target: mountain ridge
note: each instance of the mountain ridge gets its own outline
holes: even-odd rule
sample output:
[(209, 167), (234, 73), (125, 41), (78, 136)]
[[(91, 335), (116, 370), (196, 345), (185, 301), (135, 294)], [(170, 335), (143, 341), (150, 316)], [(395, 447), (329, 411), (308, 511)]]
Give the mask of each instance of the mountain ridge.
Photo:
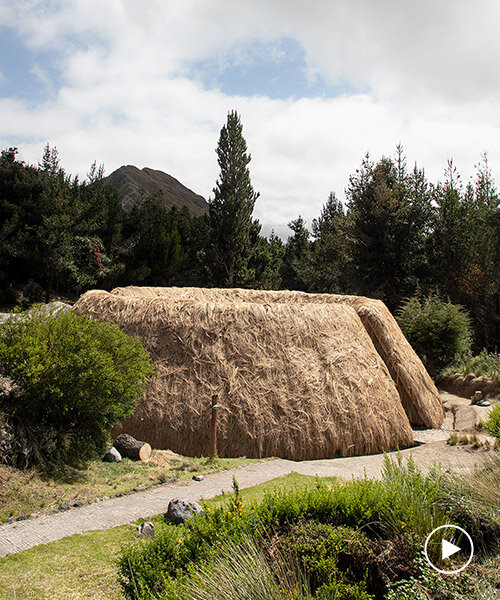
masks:
[(147, 167), (140, 169), (132, 165), (123, 165), (105, 178), (105, 182), (116, 188), (122, 196), (122, 204), (125, 210), (129, 210), (136, 204), (141, 204), (147, 197), (157, 196), (162, 199), (165, 205), (169, 208), (176, 206), (180, 208), (186, 206), (193, 216), (200, 216), (208, 212), (208, 203), (201, 195), (197, 194), (170, 175), (165, 172)]

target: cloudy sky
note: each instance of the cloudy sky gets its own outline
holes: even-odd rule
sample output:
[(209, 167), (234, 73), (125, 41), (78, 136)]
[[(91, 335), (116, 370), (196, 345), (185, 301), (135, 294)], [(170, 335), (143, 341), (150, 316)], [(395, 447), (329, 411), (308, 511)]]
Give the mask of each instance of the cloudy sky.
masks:
[(208, 199), (218, 174), (215, 150), (221, 128), (230, 109), (240, 113), (251, 158), (250, 169), (254, 188), (261, 193), (255, 212), (267, 234), (272, 227), (286, 236), (286, 223), (300, 214), (309, 221), (318, 215), (331, 190), (342, 200), (349, 178), (368, 151), (374, 160), (393, 155), (397, 144), (402, 143), (411, 166), (416, 160), (431, 180), (442, 179), (447, 160), (452, 157), (466, 182), (485, 150), (497, 182), (500, 175), (500, 35), (500, 2), (494, 0), (253, 0), (0, 0), (0, 147), (18, 146), (22, 160), (37, 163), (46, 143), (57, 146), (65, 169), (84, 178), (93, 160), (103, 163), (108, 174), (123, 164), (162, 169)]

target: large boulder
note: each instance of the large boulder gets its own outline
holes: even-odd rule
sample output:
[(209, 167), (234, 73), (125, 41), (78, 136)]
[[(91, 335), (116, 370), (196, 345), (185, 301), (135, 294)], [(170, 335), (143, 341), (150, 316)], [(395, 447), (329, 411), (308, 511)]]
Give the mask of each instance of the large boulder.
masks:
[(168, 503), (167, 516), (174, 524), (184, 523), (188, 519), (203, 513), (203, 508), (195, 502), (192, 502), (185, 499), (175, 498)]

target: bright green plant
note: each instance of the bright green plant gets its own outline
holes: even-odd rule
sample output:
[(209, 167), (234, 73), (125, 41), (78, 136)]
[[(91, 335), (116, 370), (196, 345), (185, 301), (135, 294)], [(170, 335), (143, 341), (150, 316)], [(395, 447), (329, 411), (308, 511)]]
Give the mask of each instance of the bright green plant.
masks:
[(440, 373), (443, 369), (468, 353), (471, 346), (469, 318), (467, 314), (460, 306), (441, 301), (437, 296), (431, 296), (421, 299), (415, 296), (406, 301), (398, 312), (397, 318), (403, 332), (433, 377)]
[(489, 352), (484, 348), (477, 356), (467, 356), (458, 363), (447, 369), (446, 374), (451, 374), (459, 373), (463, 375), (474, 374), (479, 377), (482, 376), (494, 380), (500, 380), (500, 355), (496, 352)]
[(148, 378), (154, 374), (150, 358), (137, 337), (130, 337), (113, 324), (91, 321), (85, 316), (78, 316), (72, 312), (52, 314), (38, 308), (8, 321), (0, 330), (0, 374), (13, 380), (18, 389), (5, 400), (3, 410), (12, 427), (26, 436), (26, 462), (42, 463), (57, 460), (76, 464), (99, 455), (105, 448), (111, 428), (133, 412), (138, 398), (142, 395)]
[(495, 437), (500, 440), (500, 404), (498, 404), (489, 412), (488, 419), (485, 424), (485, 428)]
[[(383, 481), (356, 480), (343, 485), (337, 483), (331, 488), (318, 479), (314, 486), (285, 492), (279, 489), (251, 507), (242, 502), (237, 484), (233, 485), (234, 493), (225, 506), (214, 507), (206, 504), (205, 514), (176, 527), (168, 526), (160, 527), (152, 540), (140, 542), (125, 549), (120, 561), (123, 588), (129, 598), (150, 600), (145, 590), (153, 590), (159, 594), (176, 588), (176, 581), (181, 581), (190, 565), (194, 568), (229, 540), (240, 543), (250, 533), (265, 544), (271, 531), (281, 540), (297, 532), (289, 548), (302, 549), (298, 560), (316, 573), (313, 585), (326, 599), (328, 591), (334, 599), (333, 586), (339, 598), (366, 598), (384, 588), (386, 578), (398, 575), (412, 574), (412, 560), (431, 529), (449, 522), (446, 511), (439, 502), (439, 473), (423, 475), (412, 462), (406, 463), (399, 456), (394, 462), (387, 457)], [(337, 546), (336, 553), (321, 554), (320, 542), (330, 549)], [(385, 550), (388, 555), (380, 565), (374, 559)], [(383, 537), (391, 541), (387, 544), (373, 545)], [(335, 570), (336, 576), (326, 576)], [(366, 580), (368, 566), (371, 570)], [(367, 586), (356, 587), (361, 582)]]

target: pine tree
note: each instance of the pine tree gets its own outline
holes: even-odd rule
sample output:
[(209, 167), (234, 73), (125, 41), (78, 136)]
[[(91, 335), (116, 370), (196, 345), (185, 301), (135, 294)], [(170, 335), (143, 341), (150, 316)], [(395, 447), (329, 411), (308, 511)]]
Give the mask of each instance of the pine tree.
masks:
[(248, 167), (251, 157), (247, 152), (247, 146), (242, 134), (242, 125), (237, 112), (233, 111), (228, 114), (226, 125), (222, 128), (216, 152), (220, 169), (220, 175), (213, 190), (214, 198), (209, 200), (209, 218), (211, 229), (211, 258), (216, 266), (222, 271), (224, 283), (230, 287), (241, 281), (241, 274), (244, 269), (252, 248), (252, 230), (255, 229), (252, 217), (254, 206), (259, 194), (254, 192), (251, 182)]

